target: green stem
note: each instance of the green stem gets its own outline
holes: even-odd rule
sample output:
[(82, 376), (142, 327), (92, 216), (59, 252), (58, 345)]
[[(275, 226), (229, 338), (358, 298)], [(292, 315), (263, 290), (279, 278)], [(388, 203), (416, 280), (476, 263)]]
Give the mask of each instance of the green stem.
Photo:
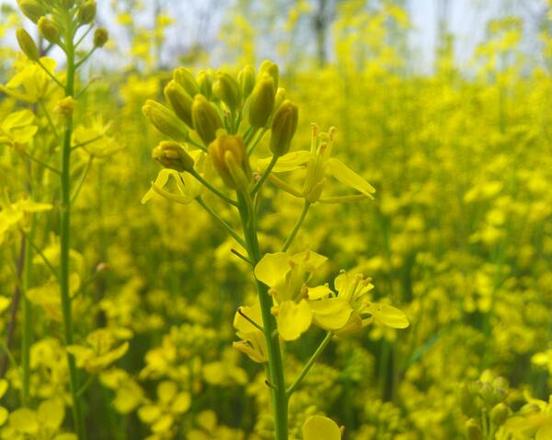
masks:
[(251, 192), (251, 195), (254, 196), (260, 189), (270, 174), (272, 170), (276, 164), (279, 158), (279, 156), (273, 155), (270, 162), (268, 166), (255, 185)]
[[(286, 393), (285, 378), (279, 339), (272, 336), (276, 330), (276, 321), (271, 312), (272, 302), (267, 286), (255, 279), (256, 286), (261, 309), (263, 329), (268, 353), (268, 379), (272, 401), (276, 440), (288, 440), (288, 397)], [(260, 261), (261, 257), (256, 227), (255, 213), (249, 194), (238, 194), (241, 221), (246, 241), (249, 258), (255, 266)]]
[(256, 147), (263, 137), (267, 130), (266, 128), (263, 128), (255, 140), (249, 147), (247, 151), (248, 156), (252, 154)]
[(22, 311), (23, 319), (21, 355), (22, 381), (22, 400), (23, 406), (28, 406), (30, 402), (30, 351), (33, 339), (32, 334), (33, 329), (32, 325), (33, 321), (32, 305), (28, 298), (27, 293), (29, 289), (31, 281), (32, 249), (31, 240), (34, 233), (34, 218), (31, 222), (31, 229), (25, 242), (25, 256), (22, 289), (23, 294), (22, 301)]
[(333, 336), (331, 332), (328, 332), (323, 340), (309, 359), (305, 365), (300, 373), (295, 380), (286, 391), (288, 398), (290, 397), (310, 370), (318, 358), (325, 349), (330, 342), (332, 337)]
[[(61, 157), (62, 166), (61, 181), (60, 251), (60, 263), (59, 280), (65, 342), (66, 346), (73, 344), (73, 326), (69, 279), (70, 273), (70, 252), (71, 200), (71, 175), (70, 170), (71, 160), (71, 143), (73, 128), (73, 115), (66, 117), (66, 121)], [(74, 428), (79, 440), (85, 440), (85, 433), (81, 402), (79, 395), (78, 372), (73, 354), (67, 353), (70, 389), (72, 397), (72, 412)], [(75, 75), (76, 71), (73, 38), (73, 25), (70, 15), (67, 14), (66, 56), (67, 60), (65, 96), (74, 96), (75, 90)]]
[(209, 190), (223, 200), (233, 206), (237, 206), (237, 202), (229, 198), (213, 186), (200, 175), (197, 171), (193, 170), (189, 173), (197, 180)]
[(310, 202), (305, 200), (304, 206), (300, 216), (293, 228), (293, 229), (288, 237), (285, 242), (282, 249), (283, 252), (287, 251), (290, 246), (295, 238), (298, 232), (304, 221), (308, 211), (310, 207)]
[(246, 244), (244, 241), (230, 225), (225, 221), (210, 207), (205, 203), (201, 197), (197, 197), (196, 200), (214, 219), (218, 221), (221, 226), (243, 247), (245, 248)]

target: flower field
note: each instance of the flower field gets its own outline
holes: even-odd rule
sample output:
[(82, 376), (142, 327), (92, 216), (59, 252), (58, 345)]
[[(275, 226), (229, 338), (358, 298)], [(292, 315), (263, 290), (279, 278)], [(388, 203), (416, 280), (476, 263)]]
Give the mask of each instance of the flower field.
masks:
[[(551, 440), (552, 428), (552, 3), (543, 1), (538, 43), (529, 54), (522, 44), (526, 22), (513, 16), (491, 18), (466, 67), (458, 61), (452, 33), (441, 33), (433, 66), (423, 73), (415, 70), (406, 44), (414, 25), (402, 1), (359, 1), (225, 2), (218, 37), (221, 50), (202, 48), (175, 49), (174, 32), (180, 17), (170, 15), (169, 2), (155, 2), (152, 27), (139, 22), (150, 2), (77, 0), (16, 0), (0, 9), (0, 434), (2, 440), (171, 440), (395, 440)], [(269, 14), (273, 35), (265, 28), (259, 10)]]

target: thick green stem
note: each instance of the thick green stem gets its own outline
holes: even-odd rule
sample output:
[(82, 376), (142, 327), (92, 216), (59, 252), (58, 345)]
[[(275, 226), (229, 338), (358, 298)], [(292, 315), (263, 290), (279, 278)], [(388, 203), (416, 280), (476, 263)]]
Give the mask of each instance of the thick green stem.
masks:
[[(73, 115), (67, 117), (62, 148), (61, 199), (60, 234), (60, 263), (59, 280), (65, 342), (66, 346), (73, 344), (73, 330), (72, 311), (69, 280), (70, 272), (70, 253), (71, 178), (70, 172), (71, 146), (71, 141), (73, 129)], [(74, 428), (79, 440), (85, 440), (85, 434), (81, 403), (79, 396), (78, 373), (73, 355), (68, 352), (67, 357), (70, 387), (73, 402), (72, 409)], [(74, 96), (74, 86), (76, 66), (74, 53), (72, 24), (68, 19), (68, 32), (66, 40), (66, 51), (67, 59), (65, 96)]]
[[(255, 279), (260, 304), (263, 323), (263, 330), (267, 346), (268, 356), (268, 380), (270, 384), (276, 440), (288, 440), (288, 398), (286, 392), (285, 377), (279, 340), (274, 335), (276, 328), (276, 321), (271, 312), (272, 300), (267, 287), (259, 281)], [(255, 214), (250, 197), (246, 194), (239, 196), (240, 214), (250, 261), (255, 265), (260, 261), (261, 257), (257, 234)]]

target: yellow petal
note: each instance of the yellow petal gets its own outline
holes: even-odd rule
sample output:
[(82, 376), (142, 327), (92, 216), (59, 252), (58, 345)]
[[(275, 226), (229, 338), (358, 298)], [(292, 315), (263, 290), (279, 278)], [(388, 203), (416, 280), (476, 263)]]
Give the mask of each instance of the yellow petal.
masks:
[(274, 286), (282, 280), (290, 269), (290, 258), (288, 254), (284, 252), (280, 252), (276, 253), (269, 253), (265, 254), (256, 266), (254, 270), (255, 276), (258, 280), (270, 287)]
[(280, 306), (277, 318), (278, 324), (278, 331), (282, 339), (287, 341), (296, 340), (310, 327), (312, 320), (312, 312), (306, 300), (301, 300), (298, 304), (293, 301), (284, 301)]
[(40, 424), (48, 427), (53, 431), (57, 431), (61, 425), (65, 416), (65, 410), (63, 402), (59, 399), (51, 399), (41, 403), (38, 408), (37, 414), (38, 420)]
[(332, 420), (323, 416), (316, 415), (308, 418), (305, 422), (302, 428), (303, 440), (341, 440), (341, 432), (337, 424)]
[(316, 300), (326, 298), (332, 294), (333, 293), (332, 291), (326, 283), (325, 285), (313, 287), (314, 288), (308, 288), (307, 291), (307, 295), (310, 300)]
[(2, 426), (6, 421), (9, 415), (8, 411), (4, 407), (0, 407), (0, 426)]
[(368, 310), (373, 316), (375, 320), (387, 326), (400, 329), (409, 327), (409, 322), (405, 314), (400, 310), (392, 306), (385, 304), (372, 303), (369, 307)]
[(160, 402), (167, 403), (173, 400), (176, 395), (177, 391), (177, 386), (175, 382), (169, 381), (163, 381), (158, 385), (157, 392)]
[(338, 297), (339, 298), (328, 298), (309, 302), (313, 315), (313, 320), (316, 325), (326, 330), (337, 330), (341, 329), (346, 325), (353, 310), (352, 309), (348, 302)]
[(373, 194), (375, 190), (373, 186), (369, 184), (366, 180), (356, 173), (339, 160), (331, 157), (327, 162), (327, 173), (331, 175), (345, 185), (355, 189), (368, 197), (373, 199)]
[(172, 404), (172, 409), (174, 413), (181, 414), (186, 412), (191, 406), (191, 397), (189, 393), (183, 392), (184, 393), (179, 393), (174, 400)]

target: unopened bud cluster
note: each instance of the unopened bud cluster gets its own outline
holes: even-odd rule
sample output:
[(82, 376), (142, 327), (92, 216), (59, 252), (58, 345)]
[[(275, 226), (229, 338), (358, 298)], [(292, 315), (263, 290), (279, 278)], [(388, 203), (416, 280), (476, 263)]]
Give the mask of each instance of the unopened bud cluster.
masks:
[(496, 429), (504, 424), (510, 415), (511, 411), (506, 401), (508, 394), (508, 383), (504, 378), (500, 377), (494, 378), (483, 378), (480, 380), (464, 384), (460, 387), (459, 398), (460, 407), (463, 413), (468, 419), (465, 426), (466, 430), (466, 435), (468, 439), (483, 439), (485, 426), (481, 426), (481, 419), (488, 419), (488, 425), (492, 426)]
[[(188, 69), (181, 67), (174, 70), (172, 77), (164, 87), (165, 104), (150, 100), (143, 107), (144, 114), (160, 133), (176, 142), (187, 144), (186, 148), (200, 148), (210, 156), (215, 169), (227, 187), (232, 189), (243, 190), (252, 183), (252, 175), (249, 163), (250, 150), (256, 136), (260, 139), (265, 132), (269, 132), (268, 146), (273, 155), (278, 157), (288, 153), (297, 128), (298, 118), (298, 107), (285, 97), (285, 90), (279, 87), (279, 70), (277, 65), (269, 61), (264, 61), (257, 71), (253, 66), (246, 66), (237, 72), (204, 70), (195, 75)], [(169, 161), (160, 160), (158, 146), (153, 155), (163, 166), (176, 169)]]
[[(73, 39), (75, 30), (83, 26), (88, 26), (93, 24), (96, 17), (97, 9), (96, 0), (16, 0), (19, 8), (23, 14), (36, 25), (40, 36), (50, 43), (57, 45), (65, 50), (69, 39)], [(40, 51), (37, 44), (28, 32), (21, 28), (17, 30), (16, 35), (20, 48), (31, 61), (38, 61), (40, 57)], [(93, 44), (95, 48), (103, 47), (109, 39), (107, 30), (103, 28), (97, 28), (93, 37)], [(68, 23), (67, 17), (72, 19), (73, 23)]]

